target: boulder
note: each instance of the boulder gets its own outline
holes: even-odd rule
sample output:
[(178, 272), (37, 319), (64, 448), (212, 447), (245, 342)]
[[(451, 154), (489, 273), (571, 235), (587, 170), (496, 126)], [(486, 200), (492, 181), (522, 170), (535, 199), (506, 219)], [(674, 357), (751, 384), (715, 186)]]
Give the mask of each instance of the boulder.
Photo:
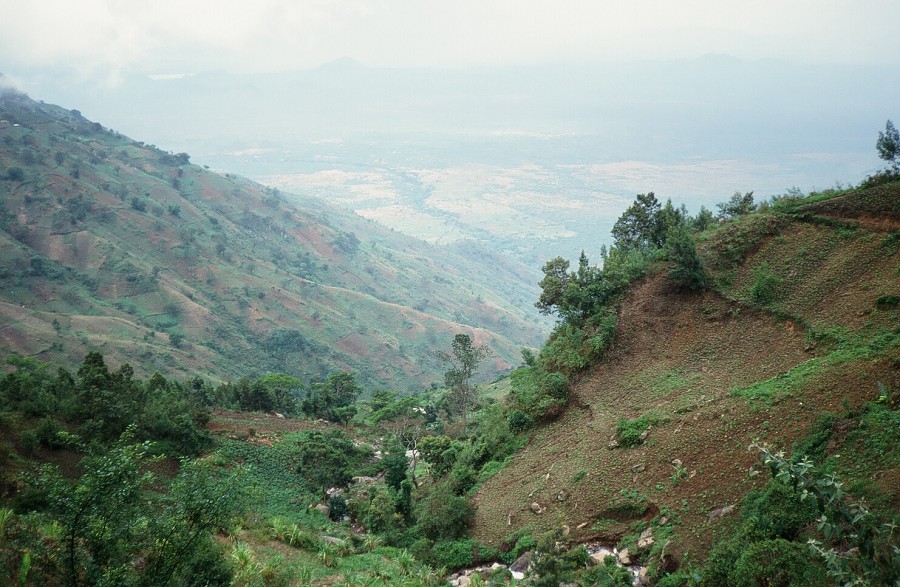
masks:
[(567, 489), (563, 489), (558, 492), (556, 497), (557, 501), (563, 501), (567, 500), (570, 496), (570, 492)]
[(326, 535), (321, 536), (321, 541), (326, 543), (331, 544), (338, 546), (342, 546), (346, 545), (346, 541), (340, 538), (335, 537)]
[(530, 566), (531, 558), (531, 551), (523, 553), (512, 565), (508, 566), (511, 573), (519, 573), (523, 574), (527, 571)]
[(644, 462), (639, 464), (633, 465), (631, 468), (632, 473), (636, 474), (644, 471), (645, 470), (645, 466)]
[(637, 547), (640, 549), (649, 548), (654, 542), (652, 527), (647, 527), (641, 534), (637, 543)]
[(629, 551), (627, 548), (620, 551), (617, 555), (618, 562), (622, 565), (627, 566), (631, 564), (631, 560)]
[(734, 505), (728, 505), (720, 508), (715, 509), (709, 512), (708, 516), (710, 522), (718, 518), (731, 513), (734, 511), (735, 507)]
[(325, 516), (328, 517), (330, 513), (330, 509), (327, 505), (323, 504), (318, 504), (314, 506), (314, 508)]
[(605, 550), (604, 550), (594, 553), (589, 556), (589, 564), (595, 566), (604, 564), (607, 557), (615, 557), (615, 555)]
[(616, 440), (610, 440), (607, 445), (610, 450), (617, 448), (620, 446), (618, 441)]
[(538, 502), (533, 502), (530, 506), (530, 510), (534, 513), (539, 515), (543, 513), (544, 512), (546, 508), (542, 507)]

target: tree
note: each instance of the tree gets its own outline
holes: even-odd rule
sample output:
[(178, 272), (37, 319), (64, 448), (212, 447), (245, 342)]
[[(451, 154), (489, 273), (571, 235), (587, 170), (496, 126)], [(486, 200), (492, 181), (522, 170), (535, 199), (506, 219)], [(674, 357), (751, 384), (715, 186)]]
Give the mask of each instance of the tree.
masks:
[(891, 120), (887, 120), (884, 132), (880, 132), (876, 143), (876, 148), (879, 154), (879, 157), (889, 163), (894, 171), (900, 171), (900, 133), (895, 127)]
[(638, 194), (635, 200), (616, 222), (612, 230), (616, 247), (629, 250), (663, 246), (661, 240), (664, 235), (659, 229), (659, 214), (662, 207), (652, 191), (645, 194)]
[(9, 181), (22, 182), (25, 180), (25, 174), (24, 170), (20, 167), (12, 167), (7, 170), (7, 173), (5, 178)]
[(716, 204), (719, 211), (719, 219), (727, 220), (753, 212), (756, 208), (752, 191), (742, 194), (739, 191), (734, 193), (730, 199), (726, 202)]
[(474, 345), (471, 338), (465, 334), (457, 334), (452, 341), (450, 353), (443, 352), (439, 355), (442, 361), (449, 364), (449, 368), (445, 373), (445, 383), (448, 389), (449, 402), (462, 416), (464, 423), (467, 419), (468, 409), (477, 397), (477, 387), (472, 384), (471, 380), (482, 360), (490, 355), (490, 350), (482, 345)]
[(336, 422), (347, 422), (356, 414), (356, 409), (353, 403), (362, 391), (356, 382), (353, 373), (345, 372), (337, 372), (330, 375), (327, 381), (314, 384), (309, 394), (302, 402), (301, 409), (307, 415)]
[(693, 240), (687, 227), (682, 224), (669, 229), (666, 239), (666, 256), (673, 264), (668, 274), (678, 286), (686, 289), (695, 290), (703, 288), (707, 280), (702, 261), (698, 254)]

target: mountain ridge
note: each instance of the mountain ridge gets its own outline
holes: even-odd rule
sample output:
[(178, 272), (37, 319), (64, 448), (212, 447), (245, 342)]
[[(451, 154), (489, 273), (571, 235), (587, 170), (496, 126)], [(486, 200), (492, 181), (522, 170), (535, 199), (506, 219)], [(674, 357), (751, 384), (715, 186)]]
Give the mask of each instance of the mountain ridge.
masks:
[[(440, 379), (441, 365), (434, 355), (458, 331), (466, 331), (494, 349), (490, 377), (511, 367), (522, 345), (537, 346), (547, 327), (529, 307), (536, 287), (530, 270), (471, 245), (450, 250), (405, 237), (310, 196), (291, 196), (291, 203), (278, 191), (228, 174), (218, 175), (191, 164), (187, 153), (170, 154), (115, 133), (82, 117), (79, 112), (37, 103), (17, 92), (5, 92), (0, 99), (1, 117), (0, 171), (5, 171), (2, 246), (4, 278), (5, 350), (73, 362), (97, 344), (117, 361), (128, 361), (115, 347), (128, 339), (139, 352), (139, 365), (168, 374), (204, 373), (221, 380), (264, 370), (286, 370), (308, 377), (323, 377), (330, 369), (353, 369), (372, 385), (416, 389)], [(24, 319), (35, 338), (22, 337)], [(366, 352), (355, 354), (341, 349), (342, 345)]]

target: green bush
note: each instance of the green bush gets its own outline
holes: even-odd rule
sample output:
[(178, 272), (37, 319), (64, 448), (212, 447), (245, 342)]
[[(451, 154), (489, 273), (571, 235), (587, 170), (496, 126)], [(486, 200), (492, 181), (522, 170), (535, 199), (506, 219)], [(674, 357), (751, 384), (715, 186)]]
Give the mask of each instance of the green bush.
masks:
[(515, 410), (519, 415), (513, 416), (513, 412), (510, 413), (510, 423), (510, 427), (519, 430), (524, 430), (534, 421), (557, 415), (561, 407), (565, 406), (568, 400), (568, 378), (560, 372), (548, 372), (537, 366), (516, 369), (510, 376), (511, 389), (510, 396)]
[(760, 585), (791, 587), (802, 587), (827, 584), (824, 570), (813, 561), (806, 545), (792, 542), (782, 539), (776, 539), (753, 543), (744, 549), (729, 573), (729, 586), (738, 587), (756, 587)]
[(432, 486), (426, 495), (415, 504), (416, 531), (421, 535), (435, 541), (456, 539), (462, 537), (466, 531), (473, 512), (466, 498), (455, 494), (449, 482), (441, 482)]
[(602, 564), (596, 565), (583, 572), (581, 576), (582, 583), (594, 587), (631, 587), (633, 584), (633, 579), (631, 573), (625, 568), (617, 564), (615, 557), (610, 555), (604, 560)]
[(478, 543), (470, 539), (465, 539), (461, 540), (444, 540), (433, 543), (430, 554), (426, 556), (426, 561), (433, 566), (440, 567), (445, 567), (449, 569), (457, 569), (469, 566), (475, 562), (478, 549)]
[(751, 299), (757, 304), (766, 305), (776, 302), (780, 294), (779, 289), (783, 281), (782, 279), (773, 273), (767, 263), (762, 263), (753, 270), (754, 282), (750, 290)]
[(618, 422), (616, 431), (618, 440), (621, 446), (626, 447), (630, 447), (637, 446), (643, 443), (641, 436), (649, 427), (657, 422), (657, 418), (649, 414), (645, 414), (634, 420), (620, 419)]

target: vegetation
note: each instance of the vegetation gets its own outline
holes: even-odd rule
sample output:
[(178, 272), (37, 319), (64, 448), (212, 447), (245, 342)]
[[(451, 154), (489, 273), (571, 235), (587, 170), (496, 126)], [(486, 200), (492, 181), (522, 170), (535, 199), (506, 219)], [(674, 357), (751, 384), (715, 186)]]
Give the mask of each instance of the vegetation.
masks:
[[(0, 574), (5, 585), (291, 585), (440, 584), (449, 570), (531, 554), (525, 585), (628, 585), (632, 577), (616, 560), (590, 561), (585, 540), (614, 544), (658, 585), (894, 585), (900, 573), (896, 484), (900, 427), (897, 397), (897, 183), (887, 174), (863, 186), (803, 196), (794, 192), (758, 204), (751, 193), (737, 193), (714, 214), (703, 208), (697, 216), (641, 193), (613, 227), (614, 244), (594, 266), (583, 253), (575, 270), (559, 256), (545, 264), (537, 308), (559, 320), (541, 350), (522, 349), (520, 367), (489, 386), (479, 385), (492, 353), (471, 334), (438, 328), (430, 333), (430, 373), (444, 376), (444, 389), (375, 387), (365, 344), (341, 356), (297, 320), (301, 315), (349, 346), (354, 340), (316, 290), (350, 285), (323, 274), (376, 260), (367, 234), (316, 222), (333, 257), (328, 271), (316, 256), (260, 238), (310, 228), (289, 224), (279, 194), (267, 190), (261, 206), (235, 210), (235, 199), (201, 206), (212, 179), (190, 165), (188, 155), (157, 152), (91, 125), (94, 141), (63, 152), (69, 138), (59, 133), (52, 151), (25, 125), (22, 145), (45, 149), (14, 160), (28, 167), (23, 176), (7, 170), (4, 185), (42, 177), (41, 160), (72, 168), (59, 181), (123, 174), (136, 160), (150, 177), (101, 188), (94, 198), (60, 195), (15, 204), (54, 217), (57, 230), (118, 222), (108, 207), (179, 242), (181, 267), (104, 252), (105, 274), (85, 259), (75, 268), (33, 234), (41, 229), (3, 217), (13, 258), (3, 276), (16, 296), (36, 295), (48, 287), (85, 321), (114, 308), (109, 337), (68, 347), (77, 319), (63, 312), (8, 311), (31, 324), (45, 320), (61, 356), (87, 346), (78, 368), (56, 368), (42, 358), (10, 355), (0, 385)], [(201, 380), (197, 357), (216, 347), (245, 363), (231, 382)], [(122, 362), (114, 369), (96, 348), (112, 349), (115, 328), (138, 328), (145, 339), (132, 350), (136, 368)], [(356, 330), (380, 328), (374, 311), (363, 303), (343, 306)], [(154, 371), (158, 356), (140, 350), (164, 345), (180, 379)], [(191, 265), (203, 286), (170, 279), (200, 253), (212, 269)], [(81, 117), (25, 102), (34, 117), (58, 116), (78, 130)], [(264, 328), (253, 321), (266, 310), (283, 318)], [(284, 273), (281, 287), (246, 277)], [(896, 132), (889, 123), (878, 144), (887, 150)], [(254, 343), (226, 349), (234, 332)], [(503, 570), (487, 575), (488, 584), (509, 582)], [(449, 350), (441, 352), (438, 334), (446, 334)], [(200, 299), (215, 310), (196, 314)]]

